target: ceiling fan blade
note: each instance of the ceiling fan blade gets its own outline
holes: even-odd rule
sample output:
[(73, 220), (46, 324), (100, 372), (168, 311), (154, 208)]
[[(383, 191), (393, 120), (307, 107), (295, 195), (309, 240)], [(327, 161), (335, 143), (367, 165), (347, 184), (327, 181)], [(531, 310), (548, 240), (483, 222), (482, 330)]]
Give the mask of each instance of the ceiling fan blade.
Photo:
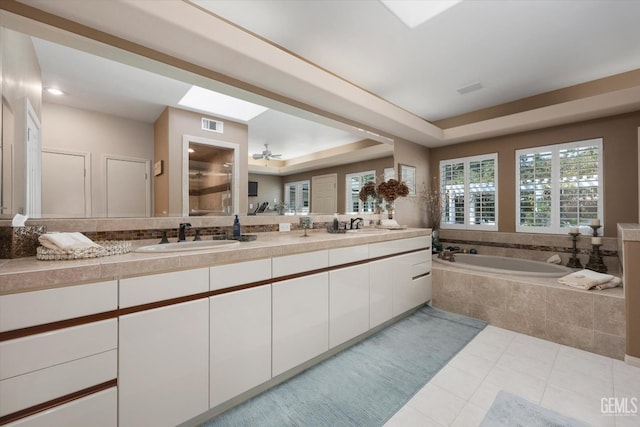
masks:
[(274, 158), (278, 158), (282, 157), (282, 154), (271, 154), (270, 157)]
[(258, 153), (254, 153), (252, 156), (252, 158), (256, 160), (261, 159), (264, 157), (263, 154)]

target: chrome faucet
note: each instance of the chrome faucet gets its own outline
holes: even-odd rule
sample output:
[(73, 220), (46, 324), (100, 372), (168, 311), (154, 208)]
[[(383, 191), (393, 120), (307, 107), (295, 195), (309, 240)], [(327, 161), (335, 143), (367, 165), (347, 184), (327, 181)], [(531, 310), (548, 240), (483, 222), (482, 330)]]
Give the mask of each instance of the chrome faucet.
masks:
[(354, 223), (355, 225), (355, 229), (359, 229), (360, 222), (361, 224), (363, 220), (363, 218), (358, 217), (356, 218), (351, 218), (350, 223), (350, 229), (354, 229)]
[(186, 241), (186, 237), (185, 233), (186, 229), (191, 227), (191, 224), (189, 223), (180, 223), (179, 226), (179, 235), (178, 242), (181, 242)]

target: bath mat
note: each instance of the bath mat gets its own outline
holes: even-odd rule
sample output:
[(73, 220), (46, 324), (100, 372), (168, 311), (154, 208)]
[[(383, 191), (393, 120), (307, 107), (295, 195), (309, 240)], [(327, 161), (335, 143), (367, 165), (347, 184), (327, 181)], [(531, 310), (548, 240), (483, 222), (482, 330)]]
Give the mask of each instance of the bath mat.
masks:
[(500, 391), (488, 412), (479, 427), (593, 427), (584, 422), (565, 416), (533, 403), (518, 396), (504, 391)]
[(285, 382), (203, 424), (207, 427), (223, 426), (382, 426), (456, 354), (486, 326), (485, 322), (426, 306), (415, 313)]

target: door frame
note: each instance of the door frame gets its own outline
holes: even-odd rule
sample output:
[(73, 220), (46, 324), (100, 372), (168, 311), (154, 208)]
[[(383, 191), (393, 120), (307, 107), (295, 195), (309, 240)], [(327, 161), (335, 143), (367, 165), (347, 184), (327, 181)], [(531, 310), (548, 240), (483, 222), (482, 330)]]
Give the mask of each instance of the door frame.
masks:
[(232, 214), (240, 214), (240, 172), (240, 144), (184, 134), (182, 140), (182, 215), (187, 218), (190, 214), (189, 209), (189, 143), (191, 142), (219, 147), (233, 150), (232, 195), (232, 206), (233, 210)]
[(145, 187), (145, 217), (151, 217), (151, 178), (150, 180), (151, 172), (151, 161), (148, 159), (124, 156), (109, 154), (105, 154), (103, 157), (103, 168), (104, 193), (103, 197), (104, 209), (104, 216), (108, 218), (108, 161), (111, 160), (128, 161), (140, 163), (144, 163), (145, 167), (146, 186)]

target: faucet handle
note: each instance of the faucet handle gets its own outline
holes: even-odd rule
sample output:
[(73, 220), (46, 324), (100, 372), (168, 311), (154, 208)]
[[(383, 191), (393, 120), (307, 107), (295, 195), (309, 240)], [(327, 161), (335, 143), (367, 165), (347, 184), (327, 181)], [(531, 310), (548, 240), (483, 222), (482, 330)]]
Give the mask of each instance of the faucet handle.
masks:
[(160, 244), (164, 244), (169, 243), (169, 241), (167, 237), (167, 230), (160, 230), (162, 233), (162, 237), (160, 242), (158, 243)]
[(200, 234), (201, 230), (200, 229), (196, 229), (195, 234), (195, 236), (193, 240), (196, 241), (200, 241), (202, 240)]

